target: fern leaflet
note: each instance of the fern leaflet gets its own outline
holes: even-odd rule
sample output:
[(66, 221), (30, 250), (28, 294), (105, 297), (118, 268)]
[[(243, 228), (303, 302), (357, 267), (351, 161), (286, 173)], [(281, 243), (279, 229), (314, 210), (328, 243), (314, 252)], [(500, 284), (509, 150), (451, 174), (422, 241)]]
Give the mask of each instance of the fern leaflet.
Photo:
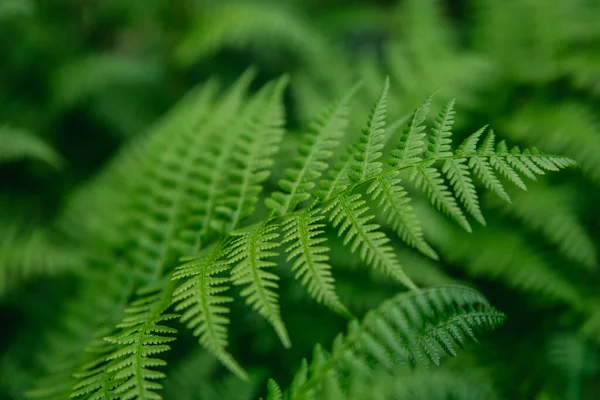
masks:
[(272, 273), (265, 271), (264, 268), (274, 267), (278, 264), (265, 259), (278, 254), (270, 250), (281, 245), (275, 239), (279, 237), (279, 233), (273, 232), (279, 227), (275, 225), (268, 225), (267, 221), (250, 229), (232, 233), (235, 239), (228, 250), (228, 263), (236, 265), (231, 271), (232, 284), (245, 286), (241, 293), (248, 304), (271, 323), (286, 349), (291, 345), (287, 331), (281, 318), (278, 301), (278, 295), (275, 291), (278, 287), (276, 282), (280, 278)]
[(283, 223), (283, 229), (285, 233), (282, 243), (293, 242), (285, 249), (288, 254), (287, 260), (295, 260), (292, 267), (296, 279), (301, 279), (302, 286), (307, 286), (308, 292), (316, 301), (321, 302), (335, 311), (348, 316), (349, 312), (339, 299), (335, 291), (335, 281), (331, 273), (331, 267), (328, 263), (329, 256), (323, 253), (329, 252), (329, 248), (323, 245), (326, 239), (320, 236), (325, 232), (321, 229), (326, 225), (319, 222), (325, 218), (316, 210), (311, 209), (288, 217)]
[(338, 197), (322, 210), (329, 213), (329, 219), (332, 223), (333, 227), (338, 228), (338, 237), (344, 235), (344, 244), (352, 243), (350, 248), (353, 253), (360, 248), (360, 257), (373, 268), (380, 268), (390, 276), (397, 279), (409, 288), (417, 288), (403, 271), (392, 248), (387, 244), (390, 240), (383, 232), (379, 231), (379, 225), (368, 223), (375, 217), (372, 215), (363, 215), (369, 210), (360, 194), (344, 195)]
[(181, 321), (187, 324), (188, 328), (194, 329), (193, 334), (200, 337), (200, 344), (217, 357), (225, 366), (242, 379), (248, 379), (247, 374), (226, 350), (228, 342), (227, 327), (230, 320), (225, 316), (230, 312), (226, 304), (232, 302), (233, 298), (221, 295), (230, 288), (226, 285), (230, 279), (216, 276), (229, 267), (228, 263), (222, 259), (224, 248), (217, 242), (208, 252), (205, 256), (193, 260), (178, 267), (173, 275), (173, 280), (185, 280), (175, 290), (173, 294), (173, 302), (176, 303), (175, 311), (182, 312)]

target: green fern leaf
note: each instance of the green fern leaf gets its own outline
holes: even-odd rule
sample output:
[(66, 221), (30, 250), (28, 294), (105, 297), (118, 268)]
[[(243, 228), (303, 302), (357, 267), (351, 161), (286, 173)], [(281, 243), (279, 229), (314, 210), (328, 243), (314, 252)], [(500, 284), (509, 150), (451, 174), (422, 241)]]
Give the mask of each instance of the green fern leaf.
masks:
[(505, 316), (495, 309), (475, 290), (457, 286), (442, 287), (399, 294), (368, 313), (361, 324), (354, 320), (349, 324), (348, 333), (345, 337), (341, 335), (335, 338), (331, 354), (327, 354), (317, 345), (310, 368), (304, 361), (295, 377), (289, 391), (289, 398), (295, 400), (321, 398), (330, 398), (321, 396), (327, 387), (341, 399), (347, 399), (341, 394), (340, 383), (328, 382), (333, 379), (340, 379), (335, 371), (345, 371), (349, 376), (349, 383), (356, 379), (374, 378), (386, 376), (384, 371), (394, 373), (402, 369), (401, 365), (408, 363), (420, 365), (438, 364), (442, 353), (453, 356), (457, 354), (453, 346), (463, 344), (466, 337), (474, 340), (479, 332), (495, 328), (503, 322)]
[(348, 176), (351, 169), (350, 167), (353, 161), (352, 155), (354, 151), (354, 147), (349, 145), (340, 157), (340, 161), (336, 162), (328, 173), (328, 179), (320, 181), (319, 184), (320, 189), (314, 194), (320, 201), (328, 201), (335, 195), (340, 193), (347, 189), (351, 184), (352, 182)]
[(170, 350), (168, 343), (176, 339), (170, 335), (177, 333), (175, 329), (161, 324), (162, 322), (179, 317), (174, 314), (163, 314), (171, 304), (172, 286), (168, 284), (159, 291), (150, 288), (139, 291), (139, 295), (145, 296), (134, 301), (126, 311), (127, 315), (117, 327), (122, 329), (119, 334), (104, 339), (118, 348), (107, 357), (107, 361), (115, 360), (116, 362), (108, 368), (108, 372), (114, 374), (113, 380), (120, 382), (110, 390), (113, 395), (123, 400), (134, 399), (162, 399), (156, 391), (163, 387), (155, 381), (165, 377), (164, 373), (153, 370), (153, 368), (166, 365), (165, 361), (151, 356)]
[(390, 154), (389, 164), (393, 166), (401, 166), (420, 161), (425, 149), (425, 126), (423, 125), (429, 113), (431, 101), (431, 97), (418, 108), (414, 112), (410, 120), (408, 125), (402, 133), (397, 149), (393, 150)]
[(454, 112), (455, 99), (452, 99), (445, 105), (436, 118), (433, 124), (432, 133), (429, 138), (429, 143), (423, 157), (427, 159), (435, 158), (448, 157), (452, 155), (451, 142), (452, 144), (452, 134), (451, 130), (454, 123), (454, 119), (455, 111)]
[(375, 269), (381, 269), (388, 275), (397, 279), (410, 289), (416, 288), (414, 284), (403, 271), (392, 248), (387, 244), (390, 240), (383, 232), (379, 231), (379, 225), (368, 223), (375, 217), (371, 215), (363, 215), (369, 210), (360, 194), (347, 195), (343, 194), (324, 208), (323, 212), (329, 212), (329, 219), (335, 228), (338, 228), (338, 237), (344, 235), (344, 246), (351, 242), (350, 248), (353, 253), (360, 248), (360, 258)]
[(495, 175), (492, 167), (489, 162), (490, 156), (494, 154), (494, 142), (495, 136), (492, 130), (490, 131), (478, 150), (475, 155), (471, 152), (464, 150), (462, 154), (472, 155), (469, 161), (469, 167), (473, 169), (485, 186), (507, 202), (511, 201), (503, 186)]
[(261, 106), (261, 111), (254, 116), (242, 134), (232, 154), (232, 165), (228, 172), (228, 184), (222, 199), (217, 210), (224, 225), (221, 230), (225, 232), (232, 232), (242, 220), (252, 214), (262, 189), (262, 184), (270, 174), (269, 168), (273, 165), (272, 156), (277, 152), (279, 144), (283, 137), (284, 113), (282, 102), (283, 91), (288, 81), (286, 76), (266, 86), (258, 96)]
[(280, 246), (280, 243), (273, 241), (280, 236), (274, 231), (278, 229), (278, 225), (268, 225), (266, 221), (257, 226), (233, 233), (232, 235), (236, 238), (229, 248), (228, 255), (228, 263), (236, 265), (231, 271), (232, 283), (237, 286), (245, 286), (241, 293), (246, 299), (246, 303), (264, 317), (274, 328), (283, 344), (288, 349), (291, 345), (288, 333), (281, 318), (278, 300), (278, 295), (275, 291), (278, 287), (276, 282), (280, 277), (263, 269), (273, 267), (278, 264), (265, 259), (278, 254), (270, 250)]
[(277, 214), (282, 215), (294, 210), (297, 205), (310, 198), (310, 192), (315, 184), (315, 180), (319, 178), (322, 172), (327, 166), (327, 161), (333, 154), (348, 124), (348, 104), (351, 98), (358, 89), (358, 85), (352, 88), (347, 95), (330, 105), (309, 127), (310, 131), (302, 137), (302, 144), (298, 147), (299, 156), (292, 161), (293, 168), (285, 169), (285, 178), (279, 181), (279, 186), (282, 191), (272, 193), (271, 197), (266, 200), (267, 206), (276, 211)]
[(457, 223), (467, 231), (471, 232), (472, 230), (469, 224), (457, 203), (454, 197), (445, 183), (439, 171), (435, 167), (424, 165), (425, 166), (418, 165), (412, 169), (410, 178), (416, 187), (424, 192), (434, 207), (455, 219)]
[(381, 173), (383, 164), (379, 161), (382, 155), (382, 150), (384, 146), (385, 132), (385, 121), (387, 109), (387, 99), (389, 88), (389, 79), (386, 78), (383, 89), (371, 112), (367, 123), (367, 127), (363, 130), (359, 141), (355, 146), (355, 150), (353, 154), (354, 161), (350, 165), (348, 176), (352, 182), (357, 182)]
[(267, 387), (268, 391), (267, 400), (283, 400), (283, 397), (282, 392), (278, 384), (273, 379), (269, 379)]
[(231, 371), (242, 379), (247, 380), (248, 376), (243, 369), (226, 350), (228, 342), (227, 328), (230, 321), (226, 316), (230, 311), (226, 304), (234, 301), (231, 297), (220, 295), (229, 289), (227, 285), (230, 279), (214, 276), (229, 268), (228, 262), (222, 260), (224, 248), (218, 242), (208, 252), (205, 256), (195, 259), (180, 266), (175, 270), (172, 279), (185, 281), (173, 292), (173, 301), (176, 305), (174, 310), (182, 313), (181, 322), (186, 323), (188, 328), (193, 329), (194, 336), (199, 336), (200, 344), (214, 355)]
[(372, 200), (378, 202), (378, 209), (391, 227), (395, 230), (400, 238), (408, 244), (416, 248), (426, 255), (434, 259), (438, 259), (438, 255), (424, 239), (420, 223), (410, 203), (410, 198), (404, 188), (400, 185), (401, 181), (396, 172), (383, 176), (377, 177), (367, 190), (367, 194), (371, 194)]
[(60, 155), (39, 137), (34, 135), (23, 129), (19, 129), (8, 126), (2, 126), (0, 129), (0, 164), (9, 162), (18, 161), (24, 159), (32, 159), (42, 161), (55, 168), (60, 168), (64, 162)]
[(303, 286), (307, 286), (308, 292), (317, 302), (321, 302), (333, 310), (343, 315), (350, 316), (349, 312), (339, 299), (335, 291), (335, 281), (331, 273), (331, 267), (328, 263), (330, 257), (324, 253), (328, 252), (329, 248), (323, 245), (327, 238), (322, 237), (324, 224), (318, 223), (326, 217), (319, 215), (319, 210), (310, 209), (303, 212), (292, 215), (283, 222), (284, 235), (282, 243), (293, 242), (285, 249), (288, 254), (287, 260), (295, 260), (292, 266), (292, 270), (295, 274), (295, 278), (301, 280)]
[(474, 186), (468, 166), (466, 165), (467, 159), (448, 159), (444, 164), (442, 171), (446, 176), (453, 188), (458, 198), (464, 206), (467, 211), (479, 222), (483, 225), (487, 225), (481, 212), (479, 204), (479, 198)]
[[(511, 165), (508, 159), (509, 156), (507, 147), (505, 142), (502, 141), (497, 144), (496, 151), (497, 155), (490, 156), (490, 163), (498, 172), (512, 183), (523, 190), (527, 190), (527, 187), (519, 175)], [(521, 173), (527, 177), (534, 180), (536, 179), (535, 175), (531, 174), (527, 171), (520, 169)]]
[(232, 153), (243, 131), (250, 122), (261, 110), (260, 94), (245, 103), (244, 96), (255, 74), (254, 70), (250, 69), (243, 74), (232, 86), (215, 107), (211, 119), (203, 128), (211, 138), (207, 142), (208, 149), (197, 155), (190, 178), (195, 184), (190, 187), (186, 200), (189, 204), (189, 213), (190, 217), (186, 222), (186, 226), (182, 228), (182, 236), (194, 238), (189, 242), (195, 242), (195, 252), (201, 247), (203, 243), (208, 241), (213, 222), (217, 219), (216, 211), (231, 169)]

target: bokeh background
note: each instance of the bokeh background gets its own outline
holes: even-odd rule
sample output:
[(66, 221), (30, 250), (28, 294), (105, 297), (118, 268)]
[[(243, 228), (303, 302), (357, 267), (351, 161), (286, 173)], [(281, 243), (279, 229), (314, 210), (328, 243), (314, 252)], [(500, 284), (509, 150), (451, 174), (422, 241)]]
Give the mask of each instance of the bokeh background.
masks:
[[(508, 316), (507, 322), (459, 362), (456, 368), (473, 368), (495, 387), (500, 397), (510, 399), (595, 399), (600, 397), (600, 278), (598, 259), (600, 228), (600, 1), (594, 0), (245, 0), (0, 0), (0, 399), (19, 399), (43, 375), (44, 339), (65, 312), (63, 306), (78, 281), (77, 270), (83, 246), (72, 238), (57, 240), (56, 226), (67, 229), (61, 215), (75, 194), (100, 171), (123, 144), (144, 133), (192, 88), (215, 76), (226, 86), (252, 65), (258, 74), (255, 86), (286, 73), (290, 75), (290, 87), (286, 93), (287, 133), (282, 160), (293, 150), (299, 133), (322, 107), (360, 80), (365, 84), (354, 100), (349, 133), (356, 136), (387, 75), (391, 78), (390, 116), (400, 119), (436, 91), (434, 109), (453, 97), (457, 99), (456, 135), (464, 137), (486, 123), (511, 143), (569, 156), (578, 162), (580, 167), (532, 181), (527, 192), (511, 191), (511, 205), (486, 195), (482, 204), (488, 225), (469, 234), (426, 207), (420, 208), (426, 236), (441, 256), (436, 263), (396, 242), (397, 250), (409, 274), (422, 286), (456, 281), (477, 287)], [(299, 288), (282, 283), (282, 308), (290, 310), (285, 323), (296, 332), (293, 349), (284, 353), (271, 335), (258, 335), (243, 326), (260, 323), (244, 315), (232, 342), (245, 349), (242, 359), (256, 370), (257, 379), (235, 398), (255, 398), (265, 377), (274, 376), (285, 382), (317, 340), (327, 344), (345, 324), (305, 298)], [(217, 376), (230, 379), (201, 351), (193, 357), (177, 351), (169, 368), (182, 379), (166, 384), (165, 399), (226, 398), (212, 386)], [(361, 313), (371, 308), (398, 290), (354, 268), (357, 261), (334, 249), (334, 267), (339, 268), (338, 289), (345, 302)], [(279, 176), (276, 172), (269, 182), (273, 190)]]

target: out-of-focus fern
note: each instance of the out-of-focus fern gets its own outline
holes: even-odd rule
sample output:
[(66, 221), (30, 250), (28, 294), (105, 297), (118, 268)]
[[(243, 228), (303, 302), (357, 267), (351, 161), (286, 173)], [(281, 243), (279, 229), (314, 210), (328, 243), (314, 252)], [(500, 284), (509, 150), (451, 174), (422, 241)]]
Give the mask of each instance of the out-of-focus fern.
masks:
[(20, 129), (7, 126), (2, 126), (0, 129), (0, 163), (4, 163), (18, 161), (24, 159), (32, 159), (42, 161), (56, 168), (61, 167), (63, 163), (62, 157), (46, 143), (40, 138), (23, 129)]
[[(475, 333), (497, 327), (505, 317), (488, 304), (478, 292), (466, 288), (450, 286), (397, 295), (367, 314), (361, 323), (354, 321), (350, 323), (347, 335), (339, 335), (334, 341), (330, 354), (319, 345), (315, 346), (312, 363), (303, 362), (290, 386), (287, 398), (294, 399), (315, 398), (332, 399), (361, 398), (352, 392), (356, 380), (364, 379), (363, 384), (368, 382), (370, 374), (377, 381), (386, 370), (393, 374), (411, 367), (432, 364), (439, 365), (441, 354), (456, 355), (454, 345), (463, 346), (466, 337), (475, 340)], [(381, 399), (403, 390), (395, 385), (377, 386), (372, 387), (375, 391), (382, 390)], [(277, 385), (273, 382), (269, 386), (270, 398), (281, 398)], [(419, 391), (426, 390), (429, 380), (423, 380), (420, 385), (416, 385)], [(365, 387), (357, 384), (359, 392)], [(441, 391), (453, 390), (445, 386)]]

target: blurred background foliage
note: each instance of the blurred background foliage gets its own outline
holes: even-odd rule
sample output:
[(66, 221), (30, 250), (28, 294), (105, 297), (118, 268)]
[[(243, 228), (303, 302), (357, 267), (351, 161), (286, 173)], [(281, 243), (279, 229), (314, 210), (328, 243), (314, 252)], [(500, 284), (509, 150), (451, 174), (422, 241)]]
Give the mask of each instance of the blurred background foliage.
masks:
[[(0, 0), (0, 283), (0, 399), (20, 399), (40, 374), (37, 354), (39, 335), (51, 330), (61, 311), (60, 305), (76, 289), (80, 262), (95, 245), (77, 246), (86, 235), (68, 230), (74, 219), (83, 218), (99, 230), (109, 216), (68, 208), (80, 196), (95, 197), (84, 189), (124, 143), (146, 130), (191, 88), (214, 76), (226, 87), (252, 64), (258, 72), (257, 85), (288, 72), (292, 83), (286, 95), (288, 136), (283, 146), (291, 151), (297, 142), (296, 134), (323, 106), (361, 79), (365, 83), (354, 101), (350, 135), (357, 135), (386, 75), (391, 78), (390, 121), (399, 121), (435, 91), (434, 108), (456, 96), (458, 112), (456, 131), (464, 136), (486, 123), (510, 142), (572, 157), (581, 167), (532, 183), (528, 192), (511, 191), (512, 204), (505, 205), (490, 196), (483, 203), (487, 225), (469, 234), (423, 206), (425, 235), (441, 257), (435, 262), (397, 243), (398, 251), (409, 275), (422, 286), (459, 281), (479, 288), (509, 319), (474, 352), (450, 365), (460, 370), (478, 370), (503, 399), (596, 399), (600, 390), (600, 275), (598, 271), (600, 183), (600, 2), (595, 0), (261, 0), (37, 0)], [(246, 327), (265, 323), (237, 309), (236, 332), (231, 340), (246, 365), (254, 366), (253, 381), (243, 389), (200, 349), (188, 353), (178, 344), (171, 361), (165, 399), (240, 399), (257, 397), (265, 377), (273, 376), (285, 383), (316, 341), (328, 344), (344, 323), (307, 299), (301, 289), (282, 281), (281, 300), (295, 347), (283, 353), (273, 335), (257, 335)], [(357, 261), (334, 247), (333, 260), (340, 295), (352, 309), (365, 312), (396, 292), (395, 287), (353, 268)], [(274, 188), (281, 173), (275, 172), (269, 183)]]

